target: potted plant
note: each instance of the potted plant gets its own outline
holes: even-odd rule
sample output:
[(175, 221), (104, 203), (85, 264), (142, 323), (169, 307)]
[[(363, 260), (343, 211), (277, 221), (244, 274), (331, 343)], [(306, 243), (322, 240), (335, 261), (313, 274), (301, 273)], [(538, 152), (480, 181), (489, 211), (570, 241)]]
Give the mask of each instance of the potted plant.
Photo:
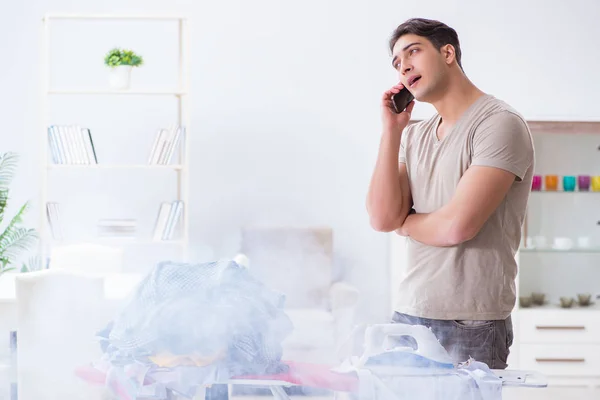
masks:
[(131, 72), (134, 67), (140, 67), (143, 63), (143, 57), (127, 49), (113, 48), (106, 54), (104, 62), (110, 69), (110, 74), (109, 81), (112, 88), (119, 89), (128, 89), (130, 85)]
[[(33, 229), (29, 229), (21, 226), (23, 217), (29, 207), (28, 202), (21, 206), (15, 216), (13, 216), (4, 229), (0, 231), (0, 274), (16, 269), (14, 265), (19, 254), (23, 251), (29, 250), (30, 246), (34, 245), (38, 237), (37, 232)], [(14, 176), (18, 158), (17, 154), (11, 152), (0, 155), (0, 224), (5, 220), (9, 195), (9, 186)]]

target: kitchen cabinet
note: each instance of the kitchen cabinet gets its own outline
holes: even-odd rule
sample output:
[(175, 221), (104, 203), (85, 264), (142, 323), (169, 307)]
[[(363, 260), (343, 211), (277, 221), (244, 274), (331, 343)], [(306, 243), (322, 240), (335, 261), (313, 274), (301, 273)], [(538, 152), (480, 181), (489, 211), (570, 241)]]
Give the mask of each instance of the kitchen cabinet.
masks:
[(519, 267), (517, 282), (518, 299), (515, 309), (515, 343), (510, 360), (512, 366), (521, 369), (533, 369), (547, 374), (552, 385), (600, 386), (600, 265), (600, 122), (580, 121), (529, 121), (534, 138), (536, 157), (535, 174), (520, 248), (516, 256)]

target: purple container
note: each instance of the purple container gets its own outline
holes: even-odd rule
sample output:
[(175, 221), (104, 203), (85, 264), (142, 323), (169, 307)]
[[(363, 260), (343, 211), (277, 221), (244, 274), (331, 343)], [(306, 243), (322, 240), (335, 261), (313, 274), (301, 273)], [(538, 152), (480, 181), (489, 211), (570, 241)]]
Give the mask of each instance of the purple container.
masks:
[(590, 176), (588, 175), (579, 175), (578, 178), (578, 186), (580, 191), (588, 191), (590, 188)]
[[(534, 175), (532, 178), (532, 185), (531, 190), (536, 191), (540, 191), (542, 187), (542, 176), (540, 175)], [(589, 185), (589, 179), (588, 181), (588, 187)]]

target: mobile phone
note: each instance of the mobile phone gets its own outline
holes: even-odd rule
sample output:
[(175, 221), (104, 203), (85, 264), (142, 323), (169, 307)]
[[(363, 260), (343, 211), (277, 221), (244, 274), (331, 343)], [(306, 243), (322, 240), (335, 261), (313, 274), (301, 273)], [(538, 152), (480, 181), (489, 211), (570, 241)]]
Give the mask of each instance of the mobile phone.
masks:
[(408, 105), (414, 98), (414, 97), (410, 91), (404, 87), (403, 87), (399, 93), (392, 95), (392, 102), (394, 110), (397, 114), (403, 112)]

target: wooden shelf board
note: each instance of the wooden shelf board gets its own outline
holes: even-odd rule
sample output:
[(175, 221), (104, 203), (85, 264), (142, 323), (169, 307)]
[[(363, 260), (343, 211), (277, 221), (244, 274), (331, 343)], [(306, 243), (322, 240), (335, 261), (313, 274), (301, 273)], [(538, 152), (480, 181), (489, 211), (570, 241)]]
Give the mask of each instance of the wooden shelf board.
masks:
[[(554, 120), (527, 120), (530, 129), (533, 134), (600, 134), (600, 121)], [(413, 119), (415, 120), (410, 120), (409, 125), (423, 121), (421, 120)]]

